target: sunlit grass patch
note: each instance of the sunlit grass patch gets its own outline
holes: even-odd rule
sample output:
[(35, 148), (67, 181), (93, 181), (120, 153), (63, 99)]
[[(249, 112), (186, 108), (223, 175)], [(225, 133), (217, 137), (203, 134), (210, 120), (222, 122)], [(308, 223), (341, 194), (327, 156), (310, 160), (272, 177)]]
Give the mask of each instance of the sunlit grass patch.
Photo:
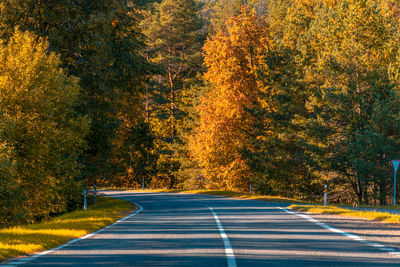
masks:
[(392, 214), (384, 212), (372, 211), (360, 211), (341, 208), (333, 206), (327, 206), (305, 205), (292, 205), (288, 208), (306, 212), (317, 214), (330, 214), (361, 218), (363, 219), (379, 221), (381, 222), (399, 224), (400, 222), (400, 215), (396, 214)]
[(48, 249), (66, 243), (69, 239), (77, 238), (102, 228), (125, 216), (127, 212), (133, 210), (133, 204), (122, 200), (110, 198), (101, 198), (99, 202), (89, 207), (87, 212), (81, 211), (77, 211), (65, 214), (49, 221), (36, 224), (0, 229), (0, 260), (21, 255), (30, 254), (39, 251)]

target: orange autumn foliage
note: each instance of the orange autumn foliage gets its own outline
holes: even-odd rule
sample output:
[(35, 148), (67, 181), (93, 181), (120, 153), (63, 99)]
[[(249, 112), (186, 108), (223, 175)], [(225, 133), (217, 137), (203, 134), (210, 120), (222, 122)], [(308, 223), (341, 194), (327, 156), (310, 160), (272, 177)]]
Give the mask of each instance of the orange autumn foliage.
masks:
[(254, 175), (246, 159), (243, 155), (243, 151), (249, 151), (253, 150), (250, 139), (257, 137), (254, 128), (257, 119), (252, 111), (262, 106), (259, 100), (259, 93), (262, 88), (257, 75), (264, 64), (264, 54), (269, 50), (270, 42), (267, 25), (264, 19), (257, 16), (251, 10), (244, 8), (239, 16), (227, 20), (227, 32), (221, 31), (207, 41), (204, 48), (207, 71), (204, 76), (205, 80), (210, 84), (211, 91), (203, 98), (198, 108), (200, 116), (200, 124), (191, 139), (190, 147), (193, 157), (203, 169), (204, 176), (209, 180), (209, 187), (232, 190), (240, 190), (248, 187), (249, 180)]

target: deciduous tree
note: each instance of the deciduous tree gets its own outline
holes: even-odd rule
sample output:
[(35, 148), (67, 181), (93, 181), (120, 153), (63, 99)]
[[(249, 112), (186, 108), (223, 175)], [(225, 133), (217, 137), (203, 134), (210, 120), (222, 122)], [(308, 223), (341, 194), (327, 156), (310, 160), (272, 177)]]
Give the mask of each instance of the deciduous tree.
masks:
[(74, 110), (80, 91), (77, 77), (67, 77), (64, 70), (60, 68), (61, 62), (54, 53), (48, 53), (49, 45), (43, 38), (39, 38), (32, 34), (17, 31), (7, 43), (1, 42), (0, 47), (0, 116), (1, 158), (2, 163), (1, 172), (1, 185), (0, 192), (2, 192), (0, 222), (7, 224), (18, 222), (32, 222), (65, 211), (73, 205), (77, 195), (80, 195), (82, 187), (77, 181), (82, 166), (79, 162), (79, 158), (86, 143), (84, 139), (89, 129), (89, 118), (78, 115)]
[(264, 20), (260, 20), (253, 12), (245, 8), (239, 16), (233, 18), (227, 22), (227, 32), (221, 31), (207, 40), (204, 47), (205, 55), (205, 64), (207, 68), (205, 78), (211, 85), (209, 94), (204, 97), (199, 107), (200, 123), (192, 140), (191, 147), (194, 158), (204, 170), (204, 174), (211, 182), (209, 186), (226, 189), (242, 189), (247, 188), (250, 178), (254, 177), (254, 172), (243, 153), (249, 153), (254, 152), (250, 139), (258, 137), (253, 126), (257, 123), (257, 118), (251, 111), (260, 107), (259, 92), (261, 90), (258, 78), (258, 72), (263, 64), (263, 56), (268, 50), (270, 42), (268, 36), (268, 31)]

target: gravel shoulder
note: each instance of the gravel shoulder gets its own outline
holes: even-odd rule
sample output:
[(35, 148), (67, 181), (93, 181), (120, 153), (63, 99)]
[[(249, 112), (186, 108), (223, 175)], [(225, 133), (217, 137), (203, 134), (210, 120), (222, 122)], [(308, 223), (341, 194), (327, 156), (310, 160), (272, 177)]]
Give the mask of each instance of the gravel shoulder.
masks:
[(339, 215), (305, 213), (318, 220), (328, 225), (341, 230), (345, 232), (357, 235), (366, 240), (376, 242), (395, 249), (400, 251), (400, 226), (395, 224), (383, 223), (371, 220), (362, 219), (355, 217), (351, 217)]

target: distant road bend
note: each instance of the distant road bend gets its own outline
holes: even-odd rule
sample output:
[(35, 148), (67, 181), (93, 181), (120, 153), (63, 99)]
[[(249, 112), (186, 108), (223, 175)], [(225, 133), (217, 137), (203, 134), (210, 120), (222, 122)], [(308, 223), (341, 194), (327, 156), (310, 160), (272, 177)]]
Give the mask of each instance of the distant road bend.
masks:
[(170, 193), (126, 192), (106, 191), (107, 195), (136, 203), (143, 209), (134, 215), (96, 234), (58, 249), (33, 258), (7, 263), (11, 266), (22, 263), (26, 266), (90, 266), (94, 265), (125, 266), (252, 266), (400, 266), (400, 249), (394, 248), (341, 230), (321, 221), (300, 213), (296, 213), (286, 209), (284, 204), (226, 198), (216, 196)]

